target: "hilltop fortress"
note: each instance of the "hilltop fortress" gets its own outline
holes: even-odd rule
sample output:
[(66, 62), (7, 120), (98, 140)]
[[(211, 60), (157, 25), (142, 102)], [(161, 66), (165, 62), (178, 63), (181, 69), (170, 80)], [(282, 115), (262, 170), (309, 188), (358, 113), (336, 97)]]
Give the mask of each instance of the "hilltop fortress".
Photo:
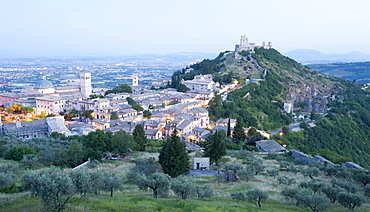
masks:
[(244, 51), (248, 51), (252, 53), (253, 53), (255, 48), (263, 48), (268, 49), (272, 48), (272, 43), (270, 42), (268, 42), (267, 46), (265, 42), (262, 42), (262, 46), (256, 46), (256, 44), (254, 43), (249, 43), (247, 38), (246, 35), (242, 35), (240, 40), (240, 44), (236, 44), (235, 47), (235, 59), (241, 59), (242, 57), (243, 56), (239, 54), (239, 52)]

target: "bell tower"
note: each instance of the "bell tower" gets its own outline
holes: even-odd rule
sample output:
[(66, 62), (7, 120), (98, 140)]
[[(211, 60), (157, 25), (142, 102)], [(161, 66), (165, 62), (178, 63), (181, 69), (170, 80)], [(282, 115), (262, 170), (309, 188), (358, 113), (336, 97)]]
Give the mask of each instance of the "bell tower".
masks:
[(80, 75), (80, 88), (82, 95), (86, 98), (88, 98), (92, 93), (91, 77), (91, 73), (89, 72), (81, 72)]
[(138, 74), (133, 74), (132, 77), (132, 86), (138, 86), (138, 83), (139, 79)]

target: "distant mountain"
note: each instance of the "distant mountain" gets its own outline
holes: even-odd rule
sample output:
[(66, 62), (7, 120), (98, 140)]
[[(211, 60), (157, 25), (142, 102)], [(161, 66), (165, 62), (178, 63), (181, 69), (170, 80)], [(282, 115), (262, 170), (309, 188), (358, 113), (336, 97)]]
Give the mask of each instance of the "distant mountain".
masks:
[(357, 51), (353, 51), (348, 53), (342, 54), (333, 53), (331, 54), (326, 54), (316, 50), (306, 49), (299, 49), (284, 53), (284, 55), (289, 57), (303, 64), (312, 64), (327, 63), (348, 62), (355, 62), (370, 61), (370, 54), (365, 54), (361, 52)]
[(355, 81), (356, 83), (363, 84), (370, 83), (370, 62), (354, 62), (350, 63), (341, 63), (319, 64), (308, 64), (307, 66), (317, 71), (326, 75), (338, 77), (349, 81)]

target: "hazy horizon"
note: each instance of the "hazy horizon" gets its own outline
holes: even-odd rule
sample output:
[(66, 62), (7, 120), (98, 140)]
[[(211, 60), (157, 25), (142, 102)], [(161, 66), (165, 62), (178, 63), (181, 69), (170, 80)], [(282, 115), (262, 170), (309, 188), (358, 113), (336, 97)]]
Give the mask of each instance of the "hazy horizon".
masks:
[(8, 52), (18, 54), (64, 54), (68, 55), (85, 54), (115, 54), (120, 55), (155, 54), (167, 54), (183, 52), (216, 53), (227, 50), (233, 50), (235, 44), (239, 43), (240, 36), (246, 34), (250, 41), (259, 45), (264, 41), (271, 41), (274, 47), (281, 52), (287, 52), (297, 49), (311, 49), (326, 53), (347, 53), (353, 51), (357, 51), (370, 54), (370, 44), (368, 40), (370, 33), (370, 4), (365, 0), (358, 0), (348, 1), (342, 0), (312, 1), (280, 0), (282, 1), (253, 0), (249, 1), (237, 0), (224, 1), (220, 0), (212, 0), (177, 2), (166, 0), (152, 1), (146, 0), (134, 2), (128, 2), (116, 0), (78, 0), (52, 1), (42, 0), (36, 1), (22, 0), (4, 1), (0, 10), (2, 31), (0, 35), (0, 52)]

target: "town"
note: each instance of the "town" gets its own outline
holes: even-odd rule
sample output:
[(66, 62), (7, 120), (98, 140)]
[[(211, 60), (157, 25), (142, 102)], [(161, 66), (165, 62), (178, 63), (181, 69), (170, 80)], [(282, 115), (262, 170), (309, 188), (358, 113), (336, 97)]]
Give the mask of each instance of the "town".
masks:
[[(147, 139), (166, 139), (176, 127), (182, 140), (198, 144), (205, 139), (210, 131), (205, 129), (227, 129), (228, 120), (221, 119), (211, 124), (206, 107), (216, 92), (224, 96), (229, 92), (237, 88), (237, 82), (221, 86), (213, 81), (211, 75), (200, 75), (191, 80), (182, 82), (192, 89), (185, 93), (176, 91), (176, 89), (169, 88), (159, 90), (151, 89), (155, 84), (139, 86), (139, 77), (136, 73), (132, 77), (132, 93), (110, 93), (102, 98), (90, 98), (96, 96), (103, 97), (104, 92), (92, 93), (91, 72), (80, 72), (80, 78), (77, 86), (62, 86), (56, 87), (44, 76), (39, 81), (32, 91), (24, 93), (0, 93), (0, 104), (4, 107), (10, 108), (23, 107), (34, 108), (34, 112), (16, 114), (8, 113), (2, 117), (2, 135), (12, 135), (25, 139), (37, 138), (50, 136), (52, 132), (62, 133), (67, 136), (76, 135), (86, 135), (90, 132), (98, 129), (112, 132), (123, 130), (131, 134), (137, 124), (141, 124), (144, 128)], [(78, 111), (71, 119), (65, 121), (63, 114), (71, 114), (71, 111)], [(131, 100), (140, 105), (140, 109), (133, 109), (128, 100)], [(231, 127), (235, 126), (236, 120), (231, 119)], [(146, 117), (143, 111), (149, 111), (151, 115)], [(41, 120), (40, 117), (52, 116)]]
[[(155, 74), (150, 82), (139, 83), (139, 76), (149, 76), (143, 72), (130, 72), (132, 76), (125, 75), (126, 82), (131, 79), (131, 86), (128, 92), (117, 93), (117, 92), (106, 93), (109, 89), (105, 87), (99, 87), (99, 82), (92, 86), (93, 77), (90, 71), (80, 71), (78, 79), (69, 68), (58, 81), (58, 86), (54, 86), (52, 82), (48, 80), (46, 75), (41, 75), (41, 79), (33, 84), (28, 84), (24, 89), (16, 89), (17, 92), (10, 92), (0, 93), (0, 105), (8, 110), (1, 116), (1, 135), (13, 135), (19, 138), (26, 139), (48, 137), (54, 132), (61, 133), (66, 136), (77, 135), (87, 135), (90, 131), (101, 130), (114, 132), (122, 130), (132, 135), (136, 125), (140, 125), (144, 128), (147, 139), (161, 140), (169, 137), (176, 128), (182, 141), (186, 141), (188, 145), (198, 145), (205, 140), (211, 131), (226, 130), (229, 124), (232, 130), (236, 124), (236, 119), (220, 119), (214, 122), (210, 120), (207, 109), (209, 101), (214, 97), (216, 92), (225, 101), (228, 93), (240, 87), (235, 79), (230, 84), (222, 85), (213, 81), (212, 74), (195, 76), (193, 80), (187, 80), (180, 82), (190, 90), (186, 92), (179, 92), (173, 88), (166, 88), (171, 79)], [(235, 47), (234, 58), (243, 59), (240, 52), (245, 51), (252, 51), (256, 48), (272, 48), (271, 42), (267, 45), (257, 46), (253, 43), (248, 43), (248, 38), (244, 35)], [(20, 112), (22, 108), (29, 108), (23, 113), (13, 113)], [(269, 134), (261, 131), (263, 136), (269, 138)], [(187, 67), (184, 71), (189, 73), (192, 69)], [(267, 71), (259, 67), (258, 63), (254, 62), (263, 72)], [(59, 67), (53, 72), (61, 71)], [(5, 70), (11, 70), (10, 66)], [(93, 66), (95, 71), (97, 66)]]

